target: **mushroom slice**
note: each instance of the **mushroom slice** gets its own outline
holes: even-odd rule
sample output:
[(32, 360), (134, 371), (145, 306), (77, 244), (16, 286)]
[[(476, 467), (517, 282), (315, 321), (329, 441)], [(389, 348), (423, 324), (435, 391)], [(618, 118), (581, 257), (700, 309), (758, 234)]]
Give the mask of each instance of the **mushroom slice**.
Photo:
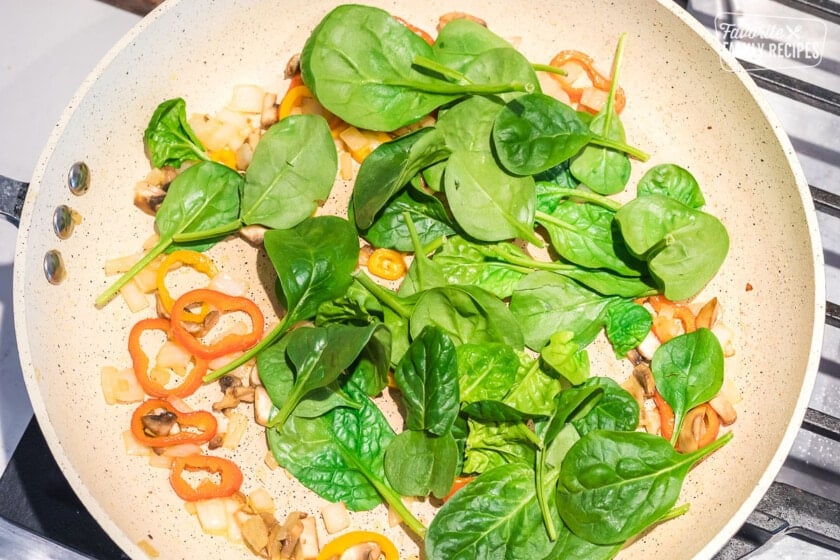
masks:
[(156, 414), (148, 414), (142, 417), (142, 422), (144, 430), (148, 435), (157, 437), (169, 435), (177, 425), (177, 415), (167, 410)]
[(285, 79), (290, 79), (300, 72), (300, 54), (296, 53), (291, 57), (287, 63), (285, 68), (284, 75)]
[(145, 213), (150, 215), (155, 216), (167, 193), (167, 189), (163, 186), (151, 184), (145, 181), (140, 181), (135, 185), (134, 204)]
[(644, 396), (647, 398), (652, 398), (656, 389), (655, 382), (649, 363), (645, 361), (642, 361), (635, 365), (633, 372), (634, 377), (637, 379), (644, 392)]

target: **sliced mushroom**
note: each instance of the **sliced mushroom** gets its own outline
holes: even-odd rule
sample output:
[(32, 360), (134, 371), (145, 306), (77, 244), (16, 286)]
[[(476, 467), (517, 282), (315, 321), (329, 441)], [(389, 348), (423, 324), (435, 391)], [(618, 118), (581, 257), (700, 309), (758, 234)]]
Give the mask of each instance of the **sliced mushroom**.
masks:
[(148, 435), (157, 437), (162, 436), (166, 436), (173, 432), (177, 425), (177, 417), (175, 413), (168, 411), (164, 411), (156, 414), (148, 414), (142, 417), (142, 422), (144, 430)]
[(440, 16), (437, 28), (438, 33), (447, 24), (456, 19), (465, 19), (476, 23), (485, 27), (487, 27), (486, 21), (482, 19), (467, 13), (458, 11), (451, 11)]
[(647, 398), (652, 398), (656, 389), (655, 382), (649, 363), (644, 360), (636, 365), (633, 370), (633, 375), (638, 381), (644, 392), (644, 396)]
[(304, 529), (300, 535), (296, 549), (296, 558), (303, 560), (316, 560), (319, 554), (320, 549), (315, 518), (310, 516), (300, 519)]
[(289, 513), (284, 522), (273, 527), (269, 534), (269, 540), (267, 548), (269, 560), (291, 560), (294, 556), (294, 551), (304, 527), (301, 520), (307, 516), (307, 513), (294, 511)]
[(287, 79), (291, 79), (295, 75), (300, 72), (300, 54), (298, 53), (292, 56), (287, 63), (284, 73), (284, 77)]
[(204, 321), (200, 323), (184, 322), (184, 326), (185, 330), (196, 337), (200, 337), (205, 335), (218, 323), (221, 313), (215, 310), (212, 310), (205, 316)]
[(239, 232), (240, 236), (253, 245), (260, 245), (263, 243), (264, 235), (267, 230), (267, 227), (256, 225), (249, 225), (241, 228)]
[(267, 426), (272, 408), (273, 404), (264, 386), (259, 385), (255, 387), (254, 400), (254, 414), (256, 423), (262, 426)]
[(357, 544), (345, 550), (341, 555), (339, 560), (378, 560), (382, 554), (382, 549), (376, 542), (366, 542)]
[(719, 416), (722, 424), (727, 426), (733, 423), (737, 420), (737, 413), (734, 407), (728, 398), (724, 394), (720, 393), (708, 402), (709, 404)]
[(167, 188), (163, 186), (151, 184), (145, 181), (140, 181), (135, 185), (134, 204), (145, 213), (150, 215), (155, 216), (167, 193)]

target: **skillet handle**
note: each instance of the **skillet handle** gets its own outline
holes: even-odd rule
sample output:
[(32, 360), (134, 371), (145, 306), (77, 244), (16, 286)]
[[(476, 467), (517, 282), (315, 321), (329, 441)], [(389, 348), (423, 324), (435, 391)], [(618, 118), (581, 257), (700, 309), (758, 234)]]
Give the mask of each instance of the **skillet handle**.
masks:
[(23, 205), (29, 184), (27, 183), (8, 178), (0, 175), (0, 213), (9, 221), (16, 226), (19, 225), (20, 218)]
[(105, 3), (141, 16), (145, 16), (147, 14), (163, 2), (165, 0), (99, 0)]

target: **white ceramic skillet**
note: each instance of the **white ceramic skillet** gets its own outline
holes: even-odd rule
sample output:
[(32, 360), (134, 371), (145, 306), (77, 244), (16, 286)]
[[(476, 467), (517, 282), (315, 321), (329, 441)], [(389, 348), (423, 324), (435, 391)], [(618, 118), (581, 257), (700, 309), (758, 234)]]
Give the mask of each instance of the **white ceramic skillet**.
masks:
[[(74, 490), (99, 523), (131, 557), (146, 557), (136, 543), (147, 539), (163, 558), (248, 558), (243, 548), (204, 534), (167, 485), (167, 473), (125, 453), (121, 438), (133, 406), (106, 406), (98, 383), (102, 365), (127, 366), (126, 334), (136, 320), (119, 300), (98, 311), (92, 302), (108, 283), (101, 266), (106, 258), (134, 252), (153, 229), (151, 218), (132, 207), (133, 185), (149, 171), (141, 135), (157, 103), (177, 95), (186, 98), (189, 112), (213, 112), (223, 106), (236, 83), (281, 84), (285, 62), (300, 49), (310, 30), (332, 6), (335, 0), (227, 0), (167, 0), (115, 46), (84, 83), (59, 122), (37, 166), (22, 213), (14, 273), (15, 320), (23, 370), (36, 414), (51, 448)], [(804, 179), (790, 144), (752, 82), (696, 23), (667, 0), (630, 2), (583, 1), (372, 1), (424, 29), (433, 30), (439, 15), (456, 9), (481, 16), (495, 32), (515, 41), (532, 61), (546, 62), (561, 49), (575, 48), (588, 52), (607, 69), (620, 32), (628, 34), (621, 79), (629, 101), (623, 119), (629, 142), (653, 154), (649, 164), (635, 164), (631, 185), (652, 164), (675, 161), (693, 172), (704, 190), (710, 212), (720, 217), (730, 232), (731, 250), (722, 270), (699, 298), (718, 296), (723, 304), (723, 320), (737, 331), (736, 356), (727, 359), (727, 372), (743, 393), (734, 440), (691, 472), (680, 499), (691, 503), (690, 512), (653, 530), (619, 554), (621, 558), (710, 558), (741, 525), (775, 477), (801, 422), (817, 367), (824, 309), (822, 263), (815, 217)], [(314, 513), (322, 502), (279, 471), (268, 471), (263, 462), (266, 450), (262, 431), (253, 426), (236, 458), (246, 474), (246, 488), (263, 484), (273, 492), (281, 511), (302, 507)], [(236, 239), (213, 249), (220, 264), (250, 278), (254, 297), (264, 302), (265, 260)], [(70, 239), (60, 240), (52, 233), (52, 213), (58, 204), (69, 204), (83, 217)], [(60, 286), (47, 283), (42, 267), (46, 251), (59, 249), (69, 274)], [(79, 160), (90, 167), (90, 191), (74, 197), (66, 187), (68, 168)], [(386, 530), (384, 509), (353, 517), (356, 524)], [(387, 531), (412, 558), (418, 549), (399, 526)], [(592, 369), (621, 376), (628, 373), (606, 359)], [(202, 393), (210, 400), (215, 387)]]

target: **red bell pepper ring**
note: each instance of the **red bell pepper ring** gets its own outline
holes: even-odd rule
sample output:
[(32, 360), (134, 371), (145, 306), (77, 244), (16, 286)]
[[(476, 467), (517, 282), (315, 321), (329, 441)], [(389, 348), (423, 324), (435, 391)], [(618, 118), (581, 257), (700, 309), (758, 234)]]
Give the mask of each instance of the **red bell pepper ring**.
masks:
[[(177, 495), (187, 501), (194, 501), (215, 498), (229, 497), (239, 490), (243, 481), (242, 473), (236, 464), (227, 459), (215, 456), (195, 454), (173, 458), (170, 474), (170, 484)], [(184, 471), (192, 472), (204, 471), (209, 474), (218, 475), (217, 481), (206, 479), (193, 486), (184, 479), (182, 475)]]
[[(197, 356), (208, 360), (240, 351), (246, 351), (262, 339), (264, 328), (264, 317), (258, 306), (252, 301), (243, 297), (233, 296), (214, 290), (204, 288), (190, 291), (183, 294), (174, 302), (170, 318), (171, 329), (174, 337), (186, 350)], [(252, 324), (252, 330), (246, 334), (228, 334), (212, 344), (205, 344), (185, 329), (184, 321), (188, 321), (189, 308), (195, 304), (207, 304), (221, 312), (242, 311), (250, 316)]]
[[(167, 447), (187, 443), (192, 443), (200, 445), (209, 441), (216, 435), (218, 427), (217, 419), (209, 412), (201, 410), (190, 412), (180, 412), (168, 401), (160, 399), (150, 399), (140, 404), (132, 415), (130, 427), (132, 434), (139, 443), (148, 447), (157, 448)], [(143, 419), (147, 416), (155, 414), (155, 411), (162, 409), (173, 416), (179, 427), (178, 433), (168, 435), (149, 435), (146, 430)]]
[(149, 375), (149, 359), (141, 347), (140, 339), (143, 332), (150, 330), (160, 330), (166, 332), (168, 339), (171, 335), (170, 321), (162, 318), (152, 318), (139, 321), (131, 329), (128, 340), (128, 348), (136, 378), (145, 392), (152, 397), (165, 398), (171, 396), (183, 398), (193, 394), (202, 384), (203, 378), (207, 371), (209, 364), (203, 359), (194, 355), (192, 367), (181, 383), (173, 387), (168, 388), (151, 379)]

